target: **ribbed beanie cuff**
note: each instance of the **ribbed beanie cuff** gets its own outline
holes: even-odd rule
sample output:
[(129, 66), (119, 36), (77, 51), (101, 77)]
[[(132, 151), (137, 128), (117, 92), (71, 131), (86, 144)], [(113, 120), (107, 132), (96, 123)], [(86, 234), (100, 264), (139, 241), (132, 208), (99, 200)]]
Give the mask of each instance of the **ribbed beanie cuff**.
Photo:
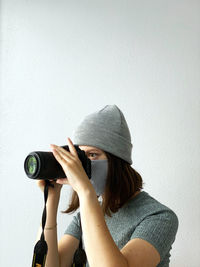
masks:
[(79, 145), (93, 146), (110, 153), (124, 160), (130, 164), (132, 164), (131, 154), (132, 150), (131, 137), (129, 129), (127, 123), (123, 114), (119, 108), (115, 105), (107, 105), (102, 109), (85, 117), (81, 124), (79, 125), (74, 133), (74, 144)]

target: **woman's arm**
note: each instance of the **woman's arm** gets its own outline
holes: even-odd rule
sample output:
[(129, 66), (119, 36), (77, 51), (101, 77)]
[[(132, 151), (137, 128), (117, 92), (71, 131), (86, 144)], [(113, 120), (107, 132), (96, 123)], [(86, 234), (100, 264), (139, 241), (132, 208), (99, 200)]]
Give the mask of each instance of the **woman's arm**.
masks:
[(58, 247), (60, 262), (60, 267), (71, 267), (72, 265), (74, 254), (77, 249), (79, 245), (79, 240), (71, 235), (65, 234), (61, 239), (59, 242)]
[[(52, 194), (50, 193), (47, 200), (46, 206), (47, 210), (47, 214), (45, 228), (48, 228), (44, 230), (45, 239), (47, 243), (48, 247), (48, 251), (46, 259), (46, 263), (45, 266), (52, 267), (60, 267), (59, 262), (58, 246), (57, 237), (57, 212), (60, 194)], [(37, 236), (37, 241), (39, 240), (41, 235), (42, 229), (41, 225), (40, 227)], [(40, 185), (38, 186), (42, 187), (43, 180), (42, 183), (40, 180)], [(49, 190), (54, 191), (54, 187)], [(47, 229), (50, 228), (52, 229)]]
[(128, 263), (125, 257), (120, 251), (116, 245), (109, 231), (105, 222), (102, 210), (97, 199), (95, 191), (88, 190), (81, 193), (79, 191), (80, 209), (81, 219), (84, 242), (88, 260), (90, 267), (100, 267), (104, 266), (109, 267), (128, 267)]
[[(74, 254), (79, 245), (79, 240), (72, 236), (68, 235), (64, 235), (58, 243), (57, 236), (57, 213), (60, 196), (61, 185), (54, 183), (54, 188), (49, 187), (49, 192), (47, 201), (46, 206), (47, 210), (47, 214), (45, 228), (44, 232), (46, 241), (48, 246), (48, 251), (46, 259), (45, 267), (71, 267), (72, 262)], [(41, 225), (38, 231), (36, 243), (39, 240), (42, 232), (42, 228)], [(43, 191), (44, 187), (44, 181), (38, 181), (38, 185)]]

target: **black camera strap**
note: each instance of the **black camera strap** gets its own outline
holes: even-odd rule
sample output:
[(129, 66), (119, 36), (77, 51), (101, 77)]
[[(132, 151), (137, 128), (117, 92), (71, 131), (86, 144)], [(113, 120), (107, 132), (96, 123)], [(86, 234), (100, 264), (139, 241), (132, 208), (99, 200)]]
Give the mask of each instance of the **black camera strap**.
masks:
[(32, 264), (32, 267), (45, 267), (46, 255), (47, 255), (48, 247), (46, 241), (45, 242), (44, 230), (46, 222), (46, 204), (48, 196), (48, 190), (49, 186), (54, 187), (54, 185), (50, 183), (50, 181), (49, 180), (45, 180), (44, 197), (44, 208), (42, 216), (42, 231), (40, 239), (36, 244), (34, 248), (34, 252)]
[[(83, 250), (82, 237), (81, 235), (80, 239), (79, 246), (74, 255), (72, 267), (85, 267), (86, 265), (87, 258), (84, 248)], [(80, 223), (80, 228), (81, 226), (81, 221)]]

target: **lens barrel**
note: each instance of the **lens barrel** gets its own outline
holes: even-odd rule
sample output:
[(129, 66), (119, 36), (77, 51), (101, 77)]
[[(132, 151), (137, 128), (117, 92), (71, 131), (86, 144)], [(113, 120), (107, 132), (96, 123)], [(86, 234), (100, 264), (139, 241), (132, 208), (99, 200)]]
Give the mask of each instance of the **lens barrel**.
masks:
[[(24, 169), (27, 176), (32, 179), (42, 179), (44, 180), (62, 178), (66, 178), (66, 176), (61, 166), (55, 158), (52, 152), (36, 151), (35, 152), (31, 152), (26, 158), (24, 162)], [(84, 151), (78, 148), (80, 147), (76, 146), (75, 147), (76, 149), (80, 160), (81, 160), (83, 167), (85, 170), (89, 178), (91, 178), (91, 163), (90, 159), (86, 156)], [(69, 151), (69, 147), (67, 146), (61, 146), (68, 151)]]

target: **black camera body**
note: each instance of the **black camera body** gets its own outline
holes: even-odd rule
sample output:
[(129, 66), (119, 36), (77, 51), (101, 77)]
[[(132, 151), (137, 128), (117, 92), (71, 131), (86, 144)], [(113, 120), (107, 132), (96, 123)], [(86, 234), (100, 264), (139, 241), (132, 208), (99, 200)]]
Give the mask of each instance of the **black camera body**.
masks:
[[(59, 178), (66, 178), (66, 176), (61, 166), (57, 160), (55, 158), (52, 152), (37, 151), (29, 153), (24, 162), (24, 169), (28, 177), (32, 179), (34, 179), (51, 180), (49, 179), (55, 180)], [(75, 145), (76, 151), (85, 171), (89, 178), (91, 178), (91, 163), (90, 159), (86, 156), (85, 152)], [(63, 146), (61, 147), (65, 149), (69, 152), (69, 147), (67, 146)]]

